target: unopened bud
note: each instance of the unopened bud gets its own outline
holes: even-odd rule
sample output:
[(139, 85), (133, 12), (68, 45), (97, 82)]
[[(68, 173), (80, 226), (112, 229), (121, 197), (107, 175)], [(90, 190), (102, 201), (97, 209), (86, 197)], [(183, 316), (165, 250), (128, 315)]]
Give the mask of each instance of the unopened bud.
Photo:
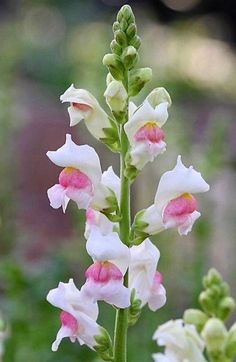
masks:
[(152, 72), (151, 68), (141, 68), (139, 69), (135, 69), (130, 72), (130, 77), (129, 92), (129, 96), (134, 96), (138, 94), (148, 81), (150, 81), (152, 77)]
[(103, 59), (103, 64), (108, 67), (109, 70), (112, 76), (117, 80), (122, 80), (123, 78), (123, 73), (124, 69), (119, 57), (117, 55), (113, 54), (106, 54)]
[(200, 293), (199, 298), (199, 302), (205, 312), (211, 314), (215, 309), (215, 305), (209, 292), (209, 290), (208, 290)]
[(139, 36), (135, 35), (130, 41), (130, 45), (134, 46), (137, 50), (138, 50), (141, 44), (141, 41)]
[(122, 57), (125, 68), (129, 70), (132, 69), (137, 62), (138, 58), (138, 54), (136, 50), (133, 46), (128, 46), (125, 50)]
[(183, 318), (185, 323), (195, 325), (196, 328), (200, 333), (208, 319), (208, 316), (203, 312), (197, 309), (189, 309), (185, 311), (184, 314)]
[(134, 22), (135, 20), (135, 18), (132, 10), (130, 6), (129, 5), (126, 5), (122, 6), (117, 15), (117, 19), (120, 23), (121, 22), (123, 18), (127, 20), (130, 24), (130, 22)]
[(137, 32), (137, 28), (135, 24), (133, 23), (131, 23), (127, 29), (126, 32), (127, 36), (131, 39), (135, 36)]
[(123, 85), (120, 81), (112, 80), (109, 84), (104, 94), (105, 98), (106, 96), (106, 101), (109, 106), (111, 110), (118, 113), (123, 111), (127, 104), (127, 100), (128, 96), (127, 92)]
[(110, 45), (111, 51), (116, 54), (119, 55), (123, 54), (122, 53), (122, 47), (115, 41), (117, 40), (112, 40), (111, 44)]
[(222, 278), (218, 271), (215, 269), (213, 268), (209, 270), (207, 275), (203, 278), (203, 286), (206, 288), (208, 288), (212, 286), (212, 284), (218, 284), (218, 285), (222, 282)]
[(236, 324), (235, 322), (229, 331), (228, 334), (226, 341), (225, 349), (225, 353), (228, 358), (234, 359), (236, 356)]
[(125, 33), (121, 30), (117, 30), (114, 34), (115, 39), (118, 44), (122, 47), (125, 47), (127, 43), (126, 38), (126, 37)]
[(167, 102), (170, 107), (171, 103), (171, 99), (169, 94), (166, 90), (165, 88), (161, 87), (157, 88), (155, 88), (147, 97), (147, 99), (153, 108), (154, 108), (159, 104), (163, 102)]
[(224, 297), (221, 301), (218, 308), (218, 313), (217, 313), (220, 319), (221, 318), (223, 320), (227, 319), (231, 313), (235, 308), (235, 302), (233, 298), (229, 297)]
[(227, 331), (224, 324), (220, 319), (214, 318), (210, 318), (205, 325), (202, 331), (201, 335), (205, 342), (208, 352), (216, 354), (222, 352), (224, 349), (225, 344), (227, 336)]

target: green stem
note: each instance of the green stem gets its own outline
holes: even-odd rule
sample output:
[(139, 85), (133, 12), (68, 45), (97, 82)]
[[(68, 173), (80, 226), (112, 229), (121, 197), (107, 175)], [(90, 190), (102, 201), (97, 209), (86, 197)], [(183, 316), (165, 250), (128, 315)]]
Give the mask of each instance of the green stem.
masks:
[[(127, 137), (125, 133), (123, 125), (121, 125), (120, 128), (121, 152), (120, 159), (120, 172), (121, 186), (120, 209), (120, 213), (122, 217), (120, 224), (120, 238), (124, 244), (128, 245), (129, 241), (130, 223), (130, 184), (129, 180), (125, 177), (124, 173), (125, 167), (125, 158), (129, 145)], [(118, 309), (116, 313), (116, 317), (114, 337), (114, 362), (127, 362), (127, 340), (128, 318), (128, 309)], [(124, 278), (124, 285), (128, 287), (128, 270)], [(126, 85), (128, 84), (127, 80), (128, 76), (126, 79)], [(128, 116), (128, 110), (127, 112), (127, 118)]]

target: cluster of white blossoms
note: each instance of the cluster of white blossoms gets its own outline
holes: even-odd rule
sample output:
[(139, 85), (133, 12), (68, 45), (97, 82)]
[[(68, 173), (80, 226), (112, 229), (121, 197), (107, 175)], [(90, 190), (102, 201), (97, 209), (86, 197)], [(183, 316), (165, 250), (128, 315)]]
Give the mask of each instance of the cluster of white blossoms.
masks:
[[(98, 301), (104, 301), (118, 308), (129, 308), (131, 301), (131, 293), (139, 301), (141, 309), (146, 303), (153, 312), (160, 308), (166, 303), (166, 292), (162, 282), (162, 277), (157, 268), (160, 252), (148, 237), (168, 228), (177, 228), (179, 234), (187, 234), (200, 214), (193, 194), (205, 192), (210, 188), (200, 174), (192, 167), (185, 167), (179, 155), (174, 169), (164, 173), (159, 182), (153, 204), (136, 215), (130, 235), (130, 245), (124, 245), (119, 236), (118, 214), (120, 199), (120, 180), (111, 167), (102, 173), (99, 157), (94, 149), (87, 145), (76, 145), (67, 133), (65, 144), (56, 151), (48, 151), (47, 156), (56, 165), (62, 167), (57, 183), (47, 191), (51, 206), (56, 209), (61, 207), (65, 213), (69, 200), (75, 201), (79, 209), (86, 210), (85, 238), (87, 239), (86, 248), (93, 261), (85, 273), (85, 282), (79, 291), (71, 278), (68, 283), (59, 283), (58, 287), (49, 292), (47, 299), (50, 303), (60, 309), (61, 327), (52, 346), (53, 351), (57, 350), (62, 338), (69, 337), (71, 341), (86, 345), (93, 349), (96, 345), (96, 338), (103, 330), (96, 322), (98, 315)], [(149, 162), (151, 162), (166, 149), (163, 127), (168, 117), (168, 108), (171, 103), (169, 94), (162, 87), (153, 90), (139, 107), (129, 103), (129, 118), (124, 127), (129, 144), (127, 163), (139, 172)], [(74, 126), (83, 120), (91, 134), (102, 142), (110, 132), (115, 134), (116, 128), (110, 118), (91, 94), (87, 90), (77, 89), (72, 84), (60, 98), (62, 102), (69, 102), (70, 125)], [(114, 80), (109, 81), (105, 95), (108, 105), (117, 112), (123, 108), (127, 98), (127, 94), (121, 82)], [(182, 361), (171, 356), (172, 347), (165, 337), (166, 326), (156, 332), (156, 338), (167, 346), (166, 355), (155, 355), (155, 361)], [(177, 322), (173, 333), (181, 328), (181, 333), (188, 334), (189, 346), (201, 350), (201, 346), (191, 329), (185, 329)], [(129, 286), (124, 286), (124, 276), (129, 271)], [(181, 350), (183, 337), (179, 337), (181, 346), (176, 342), (174, 349)], [(146, 235), (138, 244), (133, 241), (141, 235)], [(193, 359), (189, 357), (191, 361), (203, 361), (203, 359)]]

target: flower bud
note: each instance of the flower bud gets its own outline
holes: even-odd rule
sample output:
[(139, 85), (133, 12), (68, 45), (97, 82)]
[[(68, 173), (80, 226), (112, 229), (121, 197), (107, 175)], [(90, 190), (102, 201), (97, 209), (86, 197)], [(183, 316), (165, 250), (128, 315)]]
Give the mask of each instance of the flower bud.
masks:
[(214, 284), (218, 285), (221, 284), (222, 280), (221, 276), (217, 270), (213, 268), (211, 269), (210, 269), (208, 273), (203, 279), (203, 285), (205, 288), (209, 288), (210, 287)]
[(103, 59), (103, 64), (108, 67), (109, 70), (112, 76), (117, 80), (122, 80), (123, 78), (123, 69), (124, 71), (123, 65), (120, 60), (119, 56), (118, 56), (114, 54), (106, 54)]
[(115, 21), (113, 24), (113, 32), (117, 32), (115, 31), (119, 30), (120, 26), (118, 21)]
[(134, 96), (138, 94), (147, 82), (151, 80), (152, 76), (152, 70), (149, 68), (140, 68), (138, 69), (132, 70), (130, 73), (130, 79), (129, 92), (129, 96)]
[(203, 312), (197, 309), (189, 309), (185, 311), (184, 314), (183, 318), (185, 323), (195, 325), (196, 328), (200, 333), (208, 319), (208, 316)]
[(117, 15), (117, 19), (120, 23), (121, 22), (123, 18), (129, 22), (130, 23), (135, 21), (135, 18), (132, 10), (130, 6), (128, 5), (124, 5), (119, 11)]
[(111, 50), (114, 54), (121, 55), (122, 53), (122, 47), (117, 43), (115, 39), (113, 40), (112, 41), (110, 45)]
[(112, 80), (109, 84), (104, 94), (107, 103), (111, 110), (118, 113), (123, 111), (127, 104), (127, 100), (128, 96), (127, 92), (123, 85), (120, 81)]
[(235, 322), (229, 331), (228, 335), (226, 340), (225, 351), (226, 356), (232, 359), (234, 359), (236, 356), (236, 324)]
[(157, 88), (155, 88), (147, 97), (147, 99), (153, 108), (154, 108), (159, 104), (163, 102), (167, 102), (169, 105), (170, 106), (172, 102), (169, 94), (166, 90), (165, 88), (161, 87)]
[(141, 44), (141, 41), (139, 36), (135, 35), (130, 41), (130, 45), (134, 46), (137, 50), (138, 50)]
[(135, 24), (133, 23), (131, 23), (127, 29), (126, 32), (127, 36), (131, 39), (135, 36), (137, 32), (137, 28)]
[(215, 307), (214, 301), (212, 299), (211, 295), (209, 295), (208, 290), (200, 293), (199, 298), (199, 302), (205, 312), (210, 314), (214, 311)]
[(105, 361), (110, 361), (112, 358), (112, 342), (109, 334), (106, 329), (105, 329), (102, 327), (100, 327), (100, 334), (96, 336), (95, 337), (96, 344), (94, 347), (94, 348), (99, 356)]
[(124, 65), (126, 69), (130, 70), (131, 69), (132, 69), (137, 62), (138, 58), (138, 54), (136, 50), (133, 46), (128, 46), (125, 50), (123, 56), (122, 55)]
[(218, 308), (218, 316), (223, 320), (227, 319), (231, 313), (235, 308), (235, 302), (233, 298), (229, 297), (224, 297), (221, 301)]
[(225, 344), (227, 335), (227, 331), (223, 322), (220, 320), (216, 318), (210, 318), (205, 325), (202, 331), (201, 335), (204, 340), (206, 344), (207, 349), (210, 353), (214, 353), (214, 355), (223, 351), (224, 349)]
[(126, 37), (125, 33), (121, 30), (117, 30), (114, 34), (115, 39), (118, 44), (122, 47), (125, 47), (127, 43), (126, 38)]

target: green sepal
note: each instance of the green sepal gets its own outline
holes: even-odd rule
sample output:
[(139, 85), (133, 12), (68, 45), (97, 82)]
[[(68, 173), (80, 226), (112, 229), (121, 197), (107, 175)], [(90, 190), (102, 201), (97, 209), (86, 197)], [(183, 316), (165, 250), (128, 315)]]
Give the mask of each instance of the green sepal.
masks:
[(121, 147), (120, 145), (120, 141), (118, 129), (116, 123), (110, 117), (109, 119), (111, 126), (112, 127), (103, 128), (103, 132), (105, 136), (106, 137), (101, 137), (100, 140), (102, 143), (107, 144), (105, 145), (114, 152), (120, 152)]
[(128, 27), (126, 31), (126, 33), (129, 39), (135, 38), (134, 37), (137, 33), (137, 28), (135, 24), (133, 23), (131, 23)]
[(119, 222), (122, 218), (122, 216), (115, 214), (110, 213), (109, 210), (110, 209), (105, 209), (107, 210), (102, 210), (101, 213), (105, 215), (111, 222)]
[(132, 289), (131, 293), (130, 306), (128, 310), (128, 324), (129, 326), (133, 326), (138, 320), (140, 316), (142, 308), (141, 307), (142, 302), (141, 301), (140, 299), (136, 299), (135, 296), (135, 289)]
[(129, 96), (132, 97), (137, 95), (142, 89), (145, 85), (145, 84), (151, 80), (152, 76), (152, 72), (151, 68), (138, 68), (140, 69), (135, 69), (130, 71), (129, 84)]
[(133, 46), (138, 50), (139, 49), (141, 44), (141, 40), (139, 36), (137, 35), (136, 35), (131, 39), (129, 44)]
[(225, 345), (225, 354), (228, 358), (233, 359), (236, 357), (236, 323), (234, 323), (230, 329), (228, 333), (228, 334)]
[(120, 29), (116, 31), (115, 30), (114, 37), (115, 39), (118, 44), (123, 48), (127, 46), (127, 40), (125, 32)]
[(122, 54), (122, 50), (123, 51), (121, 46), (117, 43), (115, 39), (113, 39), (110, 45), (111, 51), (115, 54), (119, 56)]
[(129, 152), (127, 152), (125, 159), (125, 164), (126, 166), (124, 171), (125, 177), (126, 177), (131, 181), (129, 182), (133, 182), (137, 176), (139, 172), (139, 171), (135, 166), (131, 165), (131, 157)]
[(123, 52), (122, 57), (121, 57), (125, 68), (129, 70), (133, 68), (137, 62), (138, 60), (138, 54), (136, 49), (132, 46), (127, 46)]
[(228, 296), (226, 297), (225, 297), (220, 301), (217, 312), (217, 316), (222, 320), (226, 320), (235, 308), (235, 303), (234, 299)]
[(103, 361), (114, 361), (112, 343), (112, 341), (109, 334), (105, 328), (101, 327), (100, 328), (100, 334), (94, 337), (96, 344), (94, 347), (95, 350), (100, 358), (102, 358)]

